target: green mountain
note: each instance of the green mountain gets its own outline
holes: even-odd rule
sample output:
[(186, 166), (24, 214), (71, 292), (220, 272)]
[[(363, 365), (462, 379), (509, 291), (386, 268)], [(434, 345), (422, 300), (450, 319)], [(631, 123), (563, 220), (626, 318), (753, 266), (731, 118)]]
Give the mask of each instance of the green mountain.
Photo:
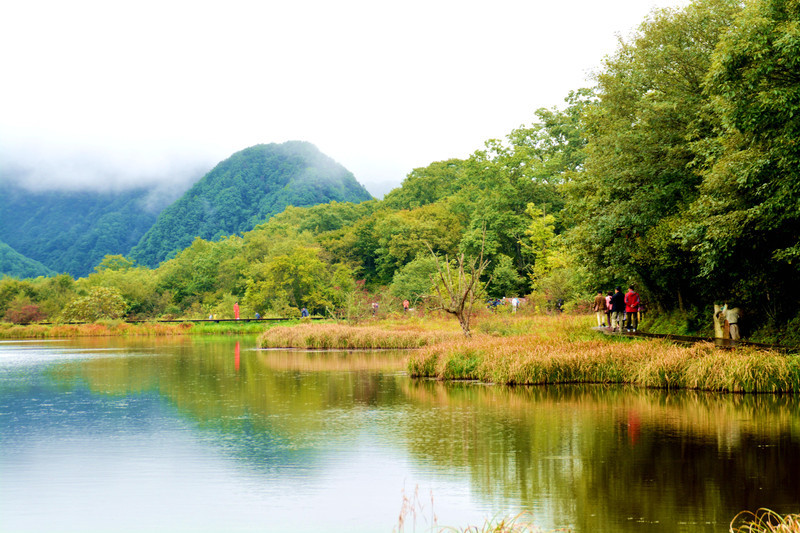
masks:
[(0, 197), (0, 239), (22, 255), (39, 262), (53, 271), (69, 273), (76, 277), (88, 275), (106, 254), (127, 254), (157, 219), (158, 209), (152, 206), (151, 190), (139, 189), (116, 192), (78, 191), (49, 191), (31, 192), (11, 183), (2, 183), (3, 193)]
[(196, 237), (210, 240), (247, 231), (290, 206), (309, 206), (331, 202), (359, 202), (371, 199), (371, 195), (358, 183), (350, 172), (307, 142), (292, 141), (281, 144), (257, 145), (238, 152), (220, 163), (173, 204), (162, 211), (156, 222), (131, 251), (130, 256), (142, 264), (153, 267), (191, 244)]
[(0, 242), (0, 277), (5, 274), (17, 278), (33, 278), (41, 276), (52, 276), (57, 273), (42, 264), (21, 254), (4, 242)]

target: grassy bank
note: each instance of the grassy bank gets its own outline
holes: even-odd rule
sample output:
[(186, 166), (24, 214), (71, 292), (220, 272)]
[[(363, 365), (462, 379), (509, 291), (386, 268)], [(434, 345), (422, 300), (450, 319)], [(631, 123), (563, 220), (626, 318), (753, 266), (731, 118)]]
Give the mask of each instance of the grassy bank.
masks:
[(455, 339), (461, 336), (461, 332), (449, 329), (428, 329), (414, 322), (396, 322), (392, 323), (378, 323), (374, 325), (354, 326), (336, 323), (324, 323), (302, 324), (294, 326), (279, 326), (271, 328), (259, 336), (257, 343), (260, 348), (342, 349), (404, 349), (417, 348)]
[(168, 323), (148, 322), (132, 324), (120, 321), (103, 321), (89, 324), (58, 324), (46, 325), (40, 324), (18, 325), (6, 323), (0, 323), (0, 339), (36, 339), (90, 337), (109, 336), (160, 336), (213, 334), (217, 335), (234, 334), (257, 334), (263, 331), (266, 326), (258, 322), (192, 323), (188, 322), (180, 323)]
[(587, 336), (582, 332), (586, 329), (579, 320), (563, 320), (557, 325), (544, 318), (540, 327), (527, 334), (502, 337), (482, 335), (469, 340), (457, 340), (426, 347), (410, 355), (408, 369), (413, 376), (443, 379), (470, 379), (503, 384), (622, 383), (648, 387), (735, 392), (800, 392), (800, 358), (752, 348), (739, 348), (735, 350), (720, 350), (706, 343), (680, 347), (665, 341), (651, 340), (613, 339)]

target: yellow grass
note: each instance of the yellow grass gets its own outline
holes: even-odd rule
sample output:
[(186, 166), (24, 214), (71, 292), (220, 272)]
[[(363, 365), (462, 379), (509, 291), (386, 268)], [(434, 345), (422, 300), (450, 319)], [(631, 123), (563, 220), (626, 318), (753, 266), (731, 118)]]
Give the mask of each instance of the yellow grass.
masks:
[(258, 347), (263, 348), (343, 349), (403, 349), (416, 348), (456, 338), (462, 334), (455, 331), (427, 330), (417, 324), (401, 324), (388, 329), (382, 325), (356, 326), (334, 323), (305, 323), (294, 326), (277, 326), (265, 331), (258, 339)]
[(721, 350), (708, 343), (680, 346), (659, 340), (617, 340), (598, 337), (581, 340), (571, 330), (575, 324), (570, 322), (560, 330), (551, 330), (552, 322), (529, 334), (507, 337), (482, 335), (469, 340), (457, 340), (425, 347), (409, 356), (409, 371), (414, 376), (447, 379), (471, 379), (504, 384), (626, 383), (649, 387), (678, 388), (736, 392), (800, 392), (800, 363), (798, 357), (752, 348), (738, 348), (734, 350)]

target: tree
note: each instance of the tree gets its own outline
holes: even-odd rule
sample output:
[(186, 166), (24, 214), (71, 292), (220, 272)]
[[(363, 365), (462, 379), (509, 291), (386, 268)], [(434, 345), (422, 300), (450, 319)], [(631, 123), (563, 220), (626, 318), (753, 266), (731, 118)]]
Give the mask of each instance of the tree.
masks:
[[(607, 286), (632, 281), (645, 288), (665, 307), (674, 307), (676, 302), (693, 298), (696, 304), (702, 302), (700, 273), (692, 258), (692, 250), (687, 240), (689, 229), (683, 224), (693, 203), (698, 197), (702, 178), (697, 148), (712, 133), (716, 121), (703, 90), (703, 81), (711, 63), (716, 44), (740, 10), (739, 0), (699, 0), (682, 10), (662, 10), (653, 13), (630, 41), (621, 43), (617, 52), (606, 60), (598, 76), (597, 101), (586, 106), (583, 123), (587, 140), (585, 164), (566, 186), (570, 201), (566, 218), (571, 224), (569, 245), (580, 253), (597, 283)], [(663, 268), (666, 254), (674, 268)]]
[(502, 298), (508, 296), (518, 296), (525, 282), (523, 278), (518, 272), (511, 257), (501, 254), (497, 256), (497, 261), (492, 272), (492, 280), (488, 287), (488, 295), (495, 298)]
[(94, 322), (101, 319), (118, 319), (123, 317), (129, 307), (117, 289), (106, 287), (95, 287), (90, 289), (88, 294), (77, 298), (68, 304), (62, 312), (61, 321), (79, 321)]
[(416, 258), (395, 272), (390, 289), (391, 294), (398, 299), (408, 299), (414, 307), (427, 296), (431, 294), (433, 288), (432, 281), (437, 273), (437, 261), (436, 257), (430, 254), (419, 254)]
[(302, 307), (308, 308), (310, 312), (324, 313), (327, 308), (332, 307), (332, 285), (333, 273), (328, 270), (328, 266), (319, 258), (319, 249), (308, 247), (298, 247), (288, 253), (273, 256), (252, 267), (244, 299), (247, 304), (254, 309), (281, 309), (288, 308), (299, 311)]
[(443, 260), (431, 251), (431, 255), (436, 259), (436, 272), (434, 280), (434, 293), (429, 301), (433, 304), (433, 308), (442, 310), (455, 316), (458, 320), (465, 337), (471, 337), (470, 323), (475, 301), (483, 296), (487, 282), (482, 282), (480, 278), (489, 264), (488, 260), (484, 259), (482, 254), (473, 259), (466, 259), (463, 253), (458, 255), (456, 260), (451, 262), (446, 256)]
[(733, 298), (769, 313), (790, 316), (786, 311), (795, 311), (800, 292), (796, 279), (800, 271), (800, 170), (800, 30), (800, 0), (756, 0), (749, 3), (720, 42), (706, 78), (706, 91), (720, 120), (717, 135), (704, 146), (706, 159), (700, 195), (692, 207), (692, 222), (686, 231), (686, 239), (696, 256), (702, 276), (719, 297)]

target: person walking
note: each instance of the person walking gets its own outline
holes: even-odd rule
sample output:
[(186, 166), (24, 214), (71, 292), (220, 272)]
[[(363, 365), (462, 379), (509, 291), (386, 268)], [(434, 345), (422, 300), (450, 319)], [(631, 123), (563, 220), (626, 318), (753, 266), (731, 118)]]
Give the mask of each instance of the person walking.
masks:
[(638, 314), (640, 302), (639, 294), (635, 292), (633, 285), (630, 285), (628, 291), (624, 297), (625, 305), (625, 309), (627, 317), (626, 329), (635, 333), (638, 326)]
[(612, 307), (611, 300), (614, 292), (608, 292), (605, 298), (606, 305), (605, 308), (606, 319), (606, 323), (610, 328), (612, 325)]
[(598, 325), (599, 328), (605, 326), (606, 300), (601, 290), (598, 292), (594, 299), (593, 310), (595, 311)]
[(625, 299), (620, 286), (617, 286), (613, 295), (611, 298), (612, 314), (612, 331), (621, 331), (623, 324), (625, 309)]
[(235, 302), (233, 308), (234, 312), (234, 316), (235, 320), (239, 320), (240, 318), (240, 311), (238, 302)]

